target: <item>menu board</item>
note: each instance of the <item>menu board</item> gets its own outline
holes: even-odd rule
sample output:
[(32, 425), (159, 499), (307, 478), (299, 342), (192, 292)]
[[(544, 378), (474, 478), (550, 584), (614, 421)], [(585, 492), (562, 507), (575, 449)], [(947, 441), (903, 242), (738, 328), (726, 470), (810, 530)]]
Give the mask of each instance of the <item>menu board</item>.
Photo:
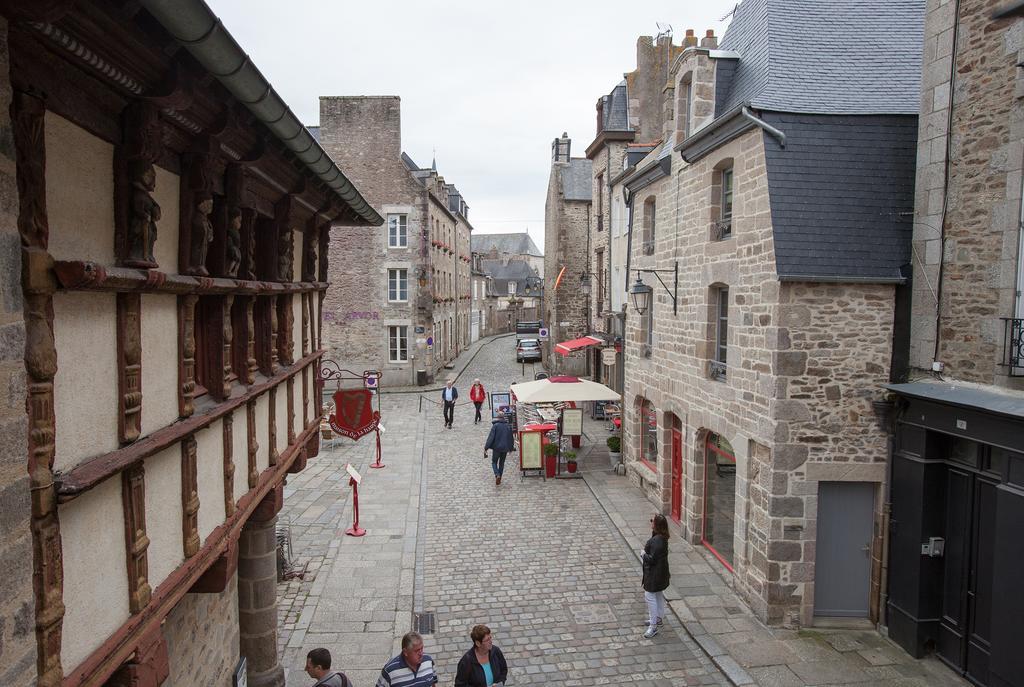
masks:
[(561, 435), (565, 436), (582, 436), (583, 408), (563, 408), (562, 413)]
[(542, 469), (543, 465), (542, 458), (542, 438), (543, 434), (540, 432), (524, 432), (520, 434), (520, 466), (522, 470), (533, 469)]
[(496, 419), (499, 414), (506, 414), (511, 412), (511, 394), (508, 392), (492, 392), (490, 395), (491, 411), (492, 419)]

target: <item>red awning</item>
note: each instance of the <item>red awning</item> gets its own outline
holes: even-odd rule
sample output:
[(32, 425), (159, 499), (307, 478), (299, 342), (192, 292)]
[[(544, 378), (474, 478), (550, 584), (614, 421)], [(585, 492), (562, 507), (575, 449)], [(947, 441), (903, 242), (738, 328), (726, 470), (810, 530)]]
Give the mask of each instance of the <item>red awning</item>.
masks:
[(605, 342), (601, 339), (593, 336), (587, 336), (580, 338), (556, 344), (554, 350), (563, 355), (567, 355), (572, 352), (596, 345), (601, 345)]

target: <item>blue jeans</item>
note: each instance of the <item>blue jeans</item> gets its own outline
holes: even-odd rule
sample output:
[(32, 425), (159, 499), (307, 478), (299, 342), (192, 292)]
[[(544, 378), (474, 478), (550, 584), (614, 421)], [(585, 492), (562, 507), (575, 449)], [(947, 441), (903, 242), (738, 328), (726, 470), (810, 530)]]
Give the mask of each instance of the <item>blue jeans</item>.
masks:
[(502, 476), (507, 452), (501, 452), (492, 450), (492, 468), (495, 476), (498, 477)]

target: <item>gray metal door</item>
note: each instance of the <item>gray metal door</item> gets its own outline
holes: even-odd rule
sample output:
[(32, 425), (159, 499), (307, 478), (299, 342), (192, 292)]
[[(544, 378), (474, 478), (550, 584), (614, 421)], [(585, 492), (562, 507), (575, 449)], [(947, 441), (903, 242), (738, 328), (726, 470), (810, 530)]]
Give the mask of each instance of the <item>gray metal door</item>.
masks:
[(816, 616), (867, 617), (868, 613), (872, 534), (873, 528), (875, 483), (861, 482), (820, 482), (818, 493), (818, 513), (814, 591)]

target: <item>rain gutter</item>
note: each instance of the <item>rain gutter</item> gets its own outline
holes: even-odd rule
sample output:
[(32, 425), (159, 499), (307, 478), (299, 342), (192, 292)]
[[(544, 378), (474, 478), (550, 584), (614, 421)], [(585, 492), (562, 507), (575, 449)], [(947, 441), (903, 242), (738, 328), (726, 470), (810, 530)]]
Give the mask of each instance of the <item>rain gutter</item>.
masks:
[(143, 7), (211, 74), (288, 148), (314, 174), (330, 188), (368, 225), (382, 225), (384, 220), (369, 204), (292, 112), (203, 0), (140, 0)]

